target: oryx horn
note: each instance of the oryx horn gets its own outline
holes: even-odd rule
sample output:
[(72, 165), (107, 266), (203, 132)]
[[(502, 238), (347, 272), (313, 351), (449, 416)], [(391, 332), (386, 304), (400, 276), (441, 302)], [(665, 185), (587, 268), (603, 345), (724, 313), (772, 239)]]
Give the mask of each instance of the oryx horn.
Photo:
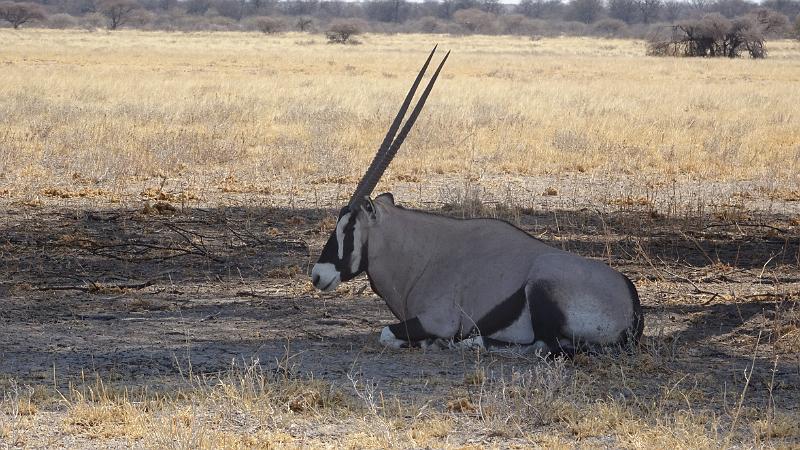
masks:
[(386, 169), (407, 136), (420, 112), (438, 76), (450, 53), (449, 50), (444, 57), (428, 83), (419, 100), (400, 132), (395, 136), (405, 114), (419, 84), (438, 46), (437, 44), (432, 50), (411, 87), (397, 115), (391, 125), (380, 147), (367, 170), (358, 185), (348, 204), (350, 206), (372, 192)]

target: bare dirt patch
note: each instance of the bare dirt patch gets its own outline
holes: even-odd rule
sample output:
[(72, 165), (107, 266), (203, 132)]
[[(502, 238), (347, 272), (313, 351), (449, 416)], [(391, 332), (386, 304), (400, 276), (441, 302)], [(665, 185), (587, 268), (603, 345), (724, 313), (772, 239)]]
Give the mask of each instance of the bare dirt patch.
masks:
[[(800, 402), (800, 226), (800, 203), (774, 195), (775, 189), (748, 183), (662, 184), (575, 176), (564, 178), (438, 178), (425, 183), (398, 181), (394, 188), (398, 201), (455, 216), (482, 214), (506, 218), (548, 243), (607, 261), (631, 277), (639, 289), (648, 319), (642, 348), (634, 354), (580, 356), (571, 361), (535, 361), (519, 356), (452, 352), (388, 351), (377, 345), (377, 332), (394, 319), (363, 277), (328, 295), (313, 291), (305, 274), (329, 232), (342, 187), (323, 183), (289, 197), (262, 192), (231, 192), (189, 201), (174, 194), (142, 197), (139, 185), (110, 199), (45, 195), (34, 207), (6, 197), (0, 223), (0, 385), (4, 390), (0, 441), (9, 445), (89, 445), (121, 443), (162, 446), (171, 439), (210, 447), (245, 445), (251, 420), (263, 434), (252, 442), (365, 445), (554, 445), (558, 443), (642, 447), (680, 442), (704, 447), (736, 442), (763, 445), (800, 443), (796, 426)], [(235, 404), (274, 404), (282, 416), (242, 406), (219, 420), (207, 417), (225, 386), (237, 393)], [(241, 387), (262, 379), (263, 398)], [(161, 430), (158, 439), (141, 430)], [(121, 396), (119, 391), (151, 393)], [(201, 440), (193, 429), (205, 430)]]

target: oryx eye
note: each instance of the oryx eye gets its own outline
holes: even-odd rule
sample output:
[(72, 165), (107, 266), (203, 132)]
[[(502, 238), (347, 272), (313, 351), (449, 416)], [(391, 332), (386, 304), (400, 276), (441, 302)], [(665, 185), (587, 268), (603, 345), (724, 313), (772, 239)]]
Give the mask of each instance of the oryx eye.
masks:
[(373, 206), (371, 202), (367, 201), (364, 205), (364, 207), (365, 211), (371, 214), (372, 212), (373, 214)]

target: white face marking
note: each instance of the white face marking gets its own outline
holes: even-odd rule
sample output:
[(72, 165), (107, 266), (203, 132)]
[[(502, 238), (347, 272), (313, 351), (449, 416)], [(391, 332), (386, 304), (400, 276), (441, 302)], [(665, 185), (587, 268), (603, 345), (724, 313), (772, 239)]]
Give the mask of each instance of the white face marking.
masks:
[(344, 228), (349, 221), (351, 213), (348, 212), (338, 221), (336, 230), (338, 253), (339, 260), (343, 259), (343, 255), (344, 247), (343, 249), (344, 239)]
[(329, 291), (335, 289), (340, 284), (341, 280), (340, 274), (336, 269), (334, 264), (328, 263), (316, 263), (312, 269), (312, 280), (317, 280), (314, 286), (319, 289), (325, 291)]
[(357, 273), (360, 265), (361, 237), (361, 232), (360, 228), (357, 223), (353, 230), (353, 239), (354, 247), (352, 253), (350, 257), (351, 263), (351, 273)]

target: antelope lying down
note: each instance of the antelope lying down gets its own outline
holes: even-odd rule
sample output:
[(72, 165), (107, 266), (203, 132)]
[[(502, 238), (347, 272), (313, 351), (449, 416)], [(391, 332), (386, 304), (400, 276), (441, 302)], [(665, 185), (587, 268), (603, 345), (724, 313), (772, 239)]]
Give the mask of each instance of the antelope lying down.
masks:
[(400, 132), (395, 136), (436, 48), (433, 49), (415, 80), (372, 163), (346, 206), (342, 207), (336, 227), (311, 272), (315, 288), (328, 291), (366, 271), (374, 293), (383, 298), (399, 322), (383, 329), (379, 341), (388, 347), (424, 346), (444, 342), (470, 346), (522, 345), (537, 352), (570, 354), (581, 348), (618, 344), (638, 340), (642, 332), (643, 320), (637, 291), (629, 279), (603, 263), (551, 247), (504, 221), (492, 219), (453, 219), (397, 206), (391, 193), (382, 194), (371, 200), (369, 196), (416, 120), (449, 54), (440, 63)]

